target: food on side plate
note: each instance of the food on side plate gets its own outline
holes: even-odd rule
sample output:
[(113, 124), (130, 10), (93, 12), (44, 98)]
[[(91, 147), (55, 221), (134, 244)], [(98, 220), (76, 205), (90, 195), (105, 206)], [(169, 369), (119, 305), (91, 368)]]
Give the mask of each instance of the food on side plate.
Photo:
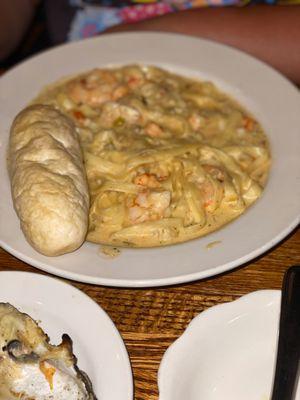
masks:
[(78, 369), (76, 357), (72, 354), (72, 341), (68, 335), (63, 335), (62, 343), (56, 346), (49, 343), (49, 338), (32, 318), (28, 315), (20, 312), (8, 303), (0, 303), (0, 400), (12, 400), (16, 399), (33, 400), (96, 400), (91, 383), (87, 375)]
[(241, 215), (261, 194), (267, 179), (270, 165), (270, 153), (268, 141), (259, 123), (240, 105), (209, 82), (182, 77), (156, 67), (132, 65), (113, 69), (96, 69), (58, 82), (45, 88), (32, 104), (45, 104), (58, 110), (75, 124), (83, 154), (90, 196), (89, 220), (87, 240), (104, 245), (142, 247), (162, 246), (185, 241), (208, 234)]
[(29, 243), (37, 250), (43, 254), (50, 256), (54, 256), (73, 251), (81, 245), (86, 237), (88, 221), (89, 197), (81, 150), (74, 124), (71, 119), (63, 115), (60, 111), (46, 105), (34, 105), (25, 109), (15, 118), (11, 130), (8, 161), (14, 205), (21, 222), (21, 227)]

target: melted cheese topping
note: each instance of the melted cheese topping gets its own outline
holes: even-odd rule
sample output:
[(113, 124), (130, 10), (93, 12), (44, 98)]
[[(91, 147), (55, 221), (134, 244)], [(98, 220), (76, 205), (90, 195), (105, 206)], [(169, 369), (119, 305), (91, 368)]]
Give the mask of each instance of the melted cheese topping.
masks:
[(39, 363), (39, 367), (41, 371), (45, 377), (46, 380), (48, 381), (50, 389), (53, 390), (53, 377), (56, 371), (56, 368), (55, 368), (45, 361), (42, 361)]
[[(49, 343), (49, 338), (29, 315), (20, 312), (10, 304), (6, 303), (0, 303), (0, 400), (12, 400), (16, 399), (33, 400), (81, 400), (94, 399), (93, 391), (88, 392), (84, 382), (77, 371), (75, 361), (70, 342), (65, 339), (61, 344), (56, 346)], [(14, 341), (19, 343), (21, 347), (15, 347), (13, 352), (6, 347)], [(35, 357), (29, 357), (32, 353)], [(29, 356), (26, 360), (24, 356)]]
[(268, 176), (270, 157), (268, 142), (260, 124), (239, 105), (209, 82), (202, 82), (185, 78), (154, 67), (127, 66), (119, 69), (96, 69), (45, 89), (34, 102), (54, 105), (75, 121), (83, 151), (91, 199), (87, 240), (98, 243), (122, 246), (160, 246), (184, 241), (204, 235), (219, 228), (240, 215), (260, 196)]
[[(11, 391), (19, 398), (38, 400), (84, 400), (88, 399), (86, 391), (82, 383), (77, 380), (76, 381), (75, 372), (69, 374), (56, 368), (51, 380), (51, 386), (49, 380), (49, 375), (45, 376), (44, 372), (41, 373), (39, 365), (35, 364), (23, 364), (21, 370), (21, 376), (13, 382)], [(18, 393), (20, 397), (17, 396)]]

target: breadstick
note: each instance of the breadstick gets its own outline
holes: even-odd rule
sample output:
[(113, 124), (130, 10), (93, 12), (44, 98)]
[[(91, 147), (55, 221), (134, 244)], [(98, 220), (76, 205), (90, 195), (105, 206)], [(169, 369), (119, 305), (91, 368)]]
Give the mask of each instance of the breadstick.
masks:
[(39, 252), (48, 256), (55, 256), (74, 251), (84, 242), (87, 231), (88, 223), (89, 197), (81, 150), (75, 127), (71, 120), (53, 107), (44, 105), (34, 105), (28, 107), (18, 114), (11, 127), (8, 159), (8, 165), (11, 181), (11, 187), (14, 206), (21, 223), (21, 227), (28, 242)]

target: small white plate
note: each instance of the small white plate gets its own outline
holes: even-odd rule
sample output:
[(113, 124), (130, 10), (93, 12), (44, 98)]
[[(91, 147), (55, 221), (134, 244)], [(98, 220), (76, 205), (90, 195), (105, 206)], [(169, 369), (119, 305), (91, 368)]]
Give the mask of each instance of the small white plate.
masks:
[(17, 272), (5, 271), (0, 273), (0, 302), (9, 302), (20, 311), (29, 314), (33, 319), (40, 321), (40, 325), (50, 338), (52, 344), (60, 344), (62, 334), (67, 333), (73, 341), (73, 350), (78, 359), (78, 367), (86, 372), (91, 379), (96, 396), (100, 400), (133, 400), (133, 385), (131, 368), (129, 358), (123, 341), (117, 329), (106, 313), (92, 300), (82, 292), (74, 287), (59, 280), (42, 275), (24, 272)]
[[(252, 293), (232, 302), (213, 307), (194, 318), (182, 336), (172, 344), (166, 352), (160, 365), (158, 378), (160, 395), (158, 400), (269, 400), (271, 391), (277, 344), (281, 291), (264, 290)], [(295, 400), (300, 400), (299, 389)]]
[[(300, 142), (299, 138), (300, 120), (300, 95), (298, 89), (277, 72), (261, 62), (237, 50), (212, 42), (182, 35), (138, 32), (134, 33), (104, 35), (96, 38), (60, 46), (28, 60), (5, 74), (0, 80), (0, 107), (1, 111), (0, 126), (0, 245), (15, 256), (36, 267), (56, 275), (88, 283), (126, 287), (138, 287), (168, 285), (190, 281), (211, 276), (229, 270), (258, 256), (279, 242), (299, 223), (300, 177)], [(257, 117), (263, 126), (271, 142), (273, 162), (270, 178), (262, 197), (245, 213), (235, 221), (206, 237), (173, 246), (149, 249), (124, 249), (115, 259), (107, 259), (99, 251), (99, 246), (88, 242), (71, 254), (50, 258), (37, 253), (26, 241), (20, 229), (20, 225), (12, 204), (9, 179), (6, 167), (6, 156), (10, 125), (15, 115), (46, 85), (62, 77), (97, 67), (104, 67), (129, 63), (152, 64), (188, 76), (215, 82), (218, 86), (236, 99)], [(219, 243), (208, 251), (207, 245), (213, 242)]]

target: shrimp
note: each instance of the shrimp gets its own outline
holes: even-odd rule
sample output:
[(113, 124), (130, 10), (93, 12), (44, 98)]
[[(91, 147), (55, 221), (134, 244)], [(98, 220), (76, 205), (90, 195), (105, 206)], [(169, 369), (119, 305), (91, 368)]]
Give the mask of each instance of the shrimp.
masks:
[(78, 80), (71, 81), (68, 87), (68, 94), (72, 101), (73, 101), (77, 104), (88, 104), (92, 106), (98, 106), (105, 102), (118, 99), (128, 93), (128, 87), (119, 84), (112, 72), (96, 69)]
[(157, 188), (161, 186), (160, 183), (157, 178), (156, 175), (147, 173), (143, 173), (145, 174), (138, 175), (134, 178), (134, 182), (136, 185), (140, 185), (145, 186), (149, 188)]
[(206, 173), (210, 174), (213, 178), (219, 180), (217, 181), (223, 182), (225, 179), (225, 171), (219, 167), (207, 164), (203, 164), (202, 167)]
[(215, 192), (215, 188), (213, 186), (211, 182), (205, 181), (200, 185), (200, 189), (203, 201), (204, 208), (212, 205), (214, 201)]
[(218, 208), (224, 196), (224, 187), (223, 183), (226, 178), (226, 172), (221, 168), (217, 166), (208, 164), (202, 164), (202, 169), (204, 170), (205, 176), (201, 176), (201, 178), (196, 181), (196, 185), (200, 191), (200, 195), (202, 200), (202, 203), (206, 210), (210, 212)]
[(212, 212), (218, 208), (223, 198), (224, 194), (224, 187), (217, 181), (212, 179), (208, 179), (199, 185), (202, 201), (204, 206), (208, 212)]
[(153, 137), (163, 137), (164, 135), (164, 131), (155, 123), (151, 122), (147, 124), (145, 128), (145, 132), (148, 136)]
[(243, 122), (243, 127), (249, 132), (253, 131), (255, 127), (255, 122), (252, 118), (245, 116), (243, 119), (242, 124)]
[(112, 96), (112, 100), (116, 101), (117, 100), (123, 97), (129, 93), (129, 88), (124, 85), (118, 85), (114, 91), (113, 90)]
[(154, 191), (148, 191), (146, 192), (142, 192), (137, 195), (133, 201), (133, 203), (128, 209), (129, 220), (131, 224), (135, 224), (148, 221), (154, 221), (163, 218), (170, 204), (171, 200), (171, 193), (168, 191), (160, 191), (162, 192)]
[(196, 113), (193, 113), (188, 119), (188, 121), (191, 127), (194, 131), (196, 131), (200, 128), (202, 127), (204, 118)]
[(124, 69), (124, 72), (125, 80), (130, 89), (134, 90), (135, 89), (139, 88), (145, 82), (145, 78), (144, 74), (140, 69), (139, 67), (132, 66)]

